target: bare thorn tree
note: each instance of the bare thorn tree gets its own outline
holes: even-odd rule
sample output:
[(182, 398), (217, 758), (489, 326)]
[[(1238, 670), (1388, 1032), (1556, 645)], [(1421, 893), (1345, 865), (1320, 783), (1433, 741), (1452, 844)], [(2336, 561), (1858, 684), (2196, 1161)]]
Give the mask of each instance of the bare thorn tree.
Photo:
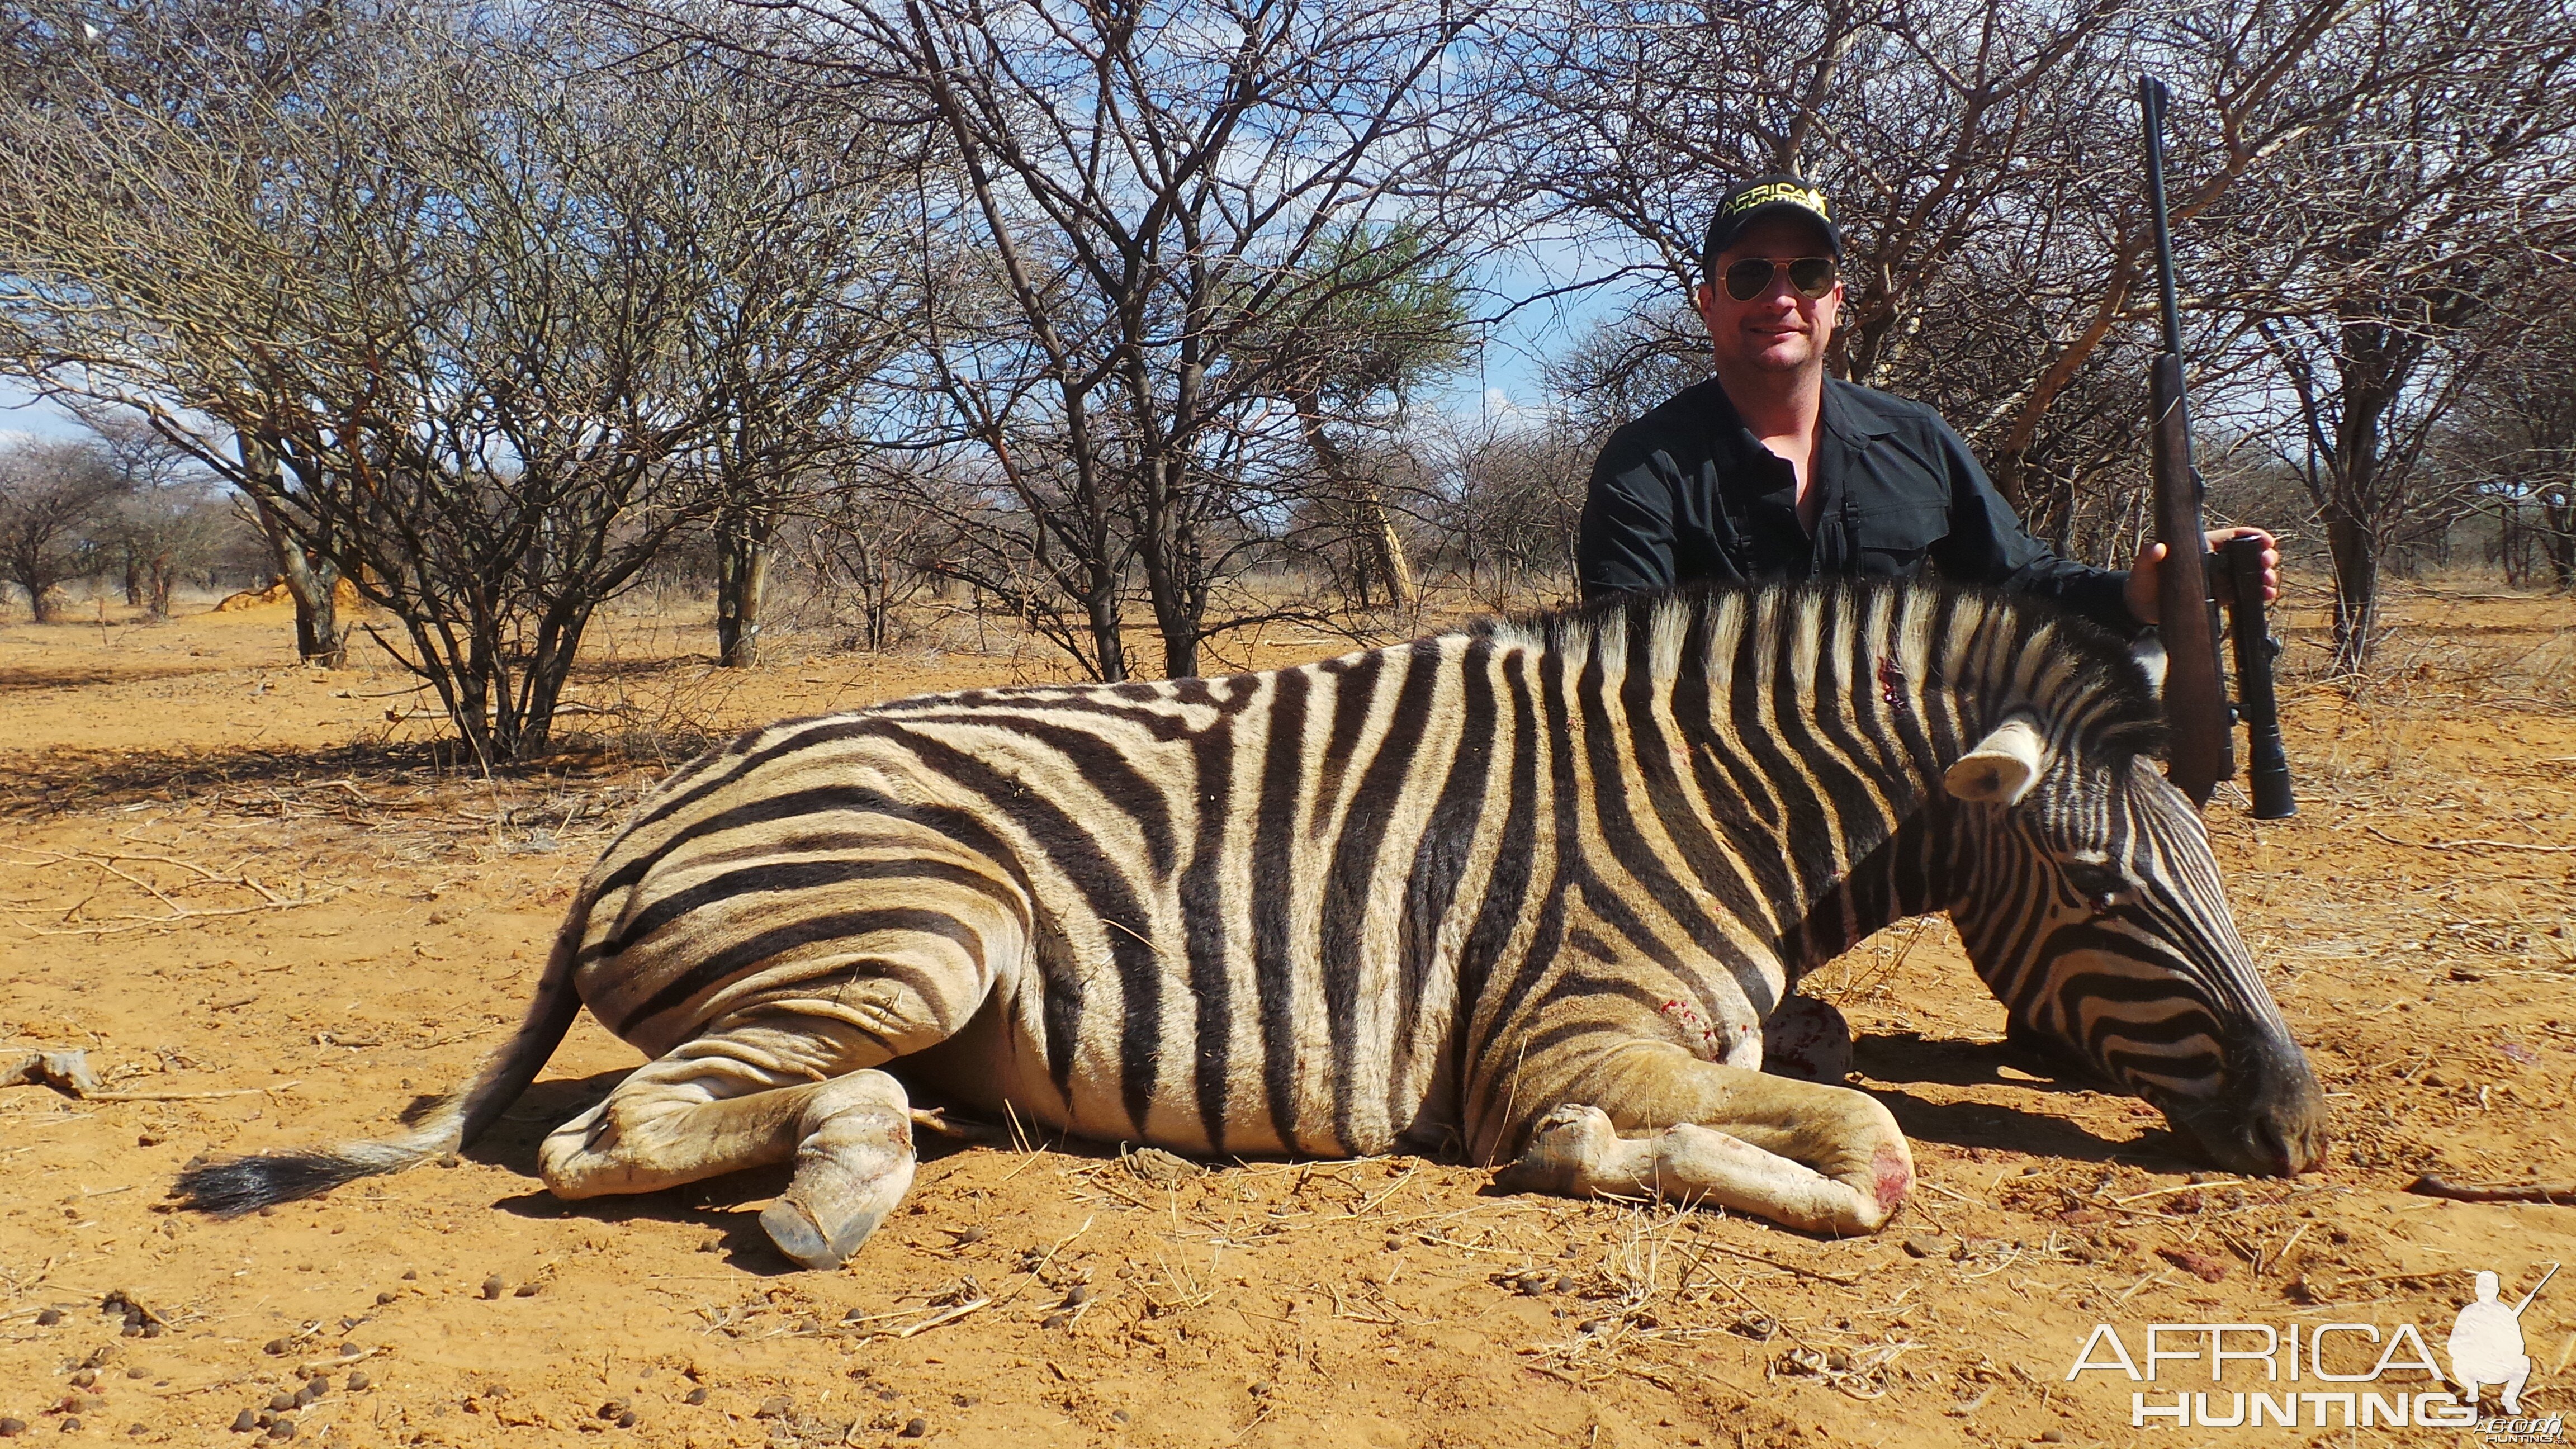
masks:
[[(1194, 674), (1209, 637), (1281, 610), (1235, 585), (1293, 505), (1309, 440), (1275, 399), (1294, 394), (1282, 338), (1329, 331), (1339, 306), (1400, 225), (1411, 255), (1428, 267), (1468, 253), (1488, 235), (1504, 198), (1495, 139), (1507, 109), (1491, 77), (1486, 6), (1223, 4), (1192, 8), (908, 0), (904, 3), (794, 7), (817, 43), (771, 54), (874, 96), (905, 86), (944, 144), (951, 184), (924, 188), (926, 231), (955, 238), (955, 290), (918, 354), (934, 429), (973, 449), (991, 507), (968, 567), (1105, 680), (1133, 674), (1125, 610), (1139, 591), (1161, 638), (1165, 672)], [(681, 27), (723, 36), (728, 10), (674, 14)]]
[(94, 573), (104, 560), (105, 538), (113, 529), (112, 505), (126, 490), (126, 480), (111, 458), (94, 443), (21, 441), (0, 450), (0, 573), (25, 593), (35, 623), (49, 623), (57, 616), (56, 592), (63, 583)]
[(2576, 35), (2553, 7), (2501, 14), (2481, 7), (2416, 4), (2371, 11), (2328, 36), (2304, 65), (2321, 80), (2375, 67), (2397, 79), (2302, 133), (2285, 153), (2278, 183), (2227, 208), (2220, 248), (2230, 312), (2241, 317), (2293, 403), (2279, 449), (2302, 480), (2323, 524), (2334, 572), (2334, 667), (2345, 672), (2365, 669), (2375, 640), (2381, 573), (2390, 550), (2447, 526), (2476, 502), (2475, 474), (2435, 468), (2430, 446), (2487, 361), (2508, 356), (2533, 326), (2562, 325), (2563, 311), (2497, 306), (2539, 263), (2576, 242), (2576, 111), (2563, 100), (2576, 86)]
[[(672, 538), (727, 506), (751, 507), (793, 461), (811, 418), (878, 356), (873, 294), (853, 298), (840, 252), (798, 275), (796, 250), (847, 220), (837, 148), (799, 149), (739, 74), (699, 53), (634, 65), (635, 37), (580, 16), (459, 7), (358, 14), (322, 9), (141, 11), (102, 45), (67, 44), (42, 73), (42, 98), (0, 129), (17, 164), (0, 215), (0, 350), (58, 394), (135, 410), (249, 496), (322, 600), (334, 571), (392, 614), (399, 632), (371, 631), (402, 665), (430, 681), (477, 759), (494, 766), (544, 751), (585, 628)], [(309, 62), (274, 72), (268, 50), (235, 44), (245, 15), (311, 38)], [(336, 626), (308, 646), (326, 658), (337, 648)]]
[(137, 419), (114, 420), (100, 435), (100, 447), (123, 481), (106, 529), (107, 546), (117, 557), (128, 606), (147, 608), (155, 619), (169, 618), (181, 574), (209, 557), (240, 531), (241, 523), (223, 497), (212, 474)]
[(2576, 591), (2576, 269), (2555, 257), (2527, 270), (2498, 294), (2497, 307), (2522, 323), (2512, 340), (2478, 368), (2441, 438), (2439, 466), (2472, 489), (2499, 523), (2498, 551), (2508, 582), (2523, 585), (2545, 570), (2549, 586), (2560, 592)]

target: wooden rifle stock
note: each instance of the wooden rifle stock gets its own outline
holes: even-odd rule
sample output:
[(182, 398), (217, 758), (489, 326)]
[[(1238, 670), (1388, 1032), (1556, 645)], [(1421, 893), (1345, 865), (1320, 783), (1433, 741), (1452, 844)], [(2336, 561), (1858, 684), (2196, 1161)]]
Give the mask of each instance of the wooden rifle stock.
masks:
[(2205, 805), (2217, 781), (2234, 776), (2231, 723), (2220, 670), (2218, 613), (2209, 582), (2206, 537), (2201, 525), (2202, 485), (2191, 463), (2179, 357), (2169, 353), (2156, 357), (2153, 372), (2153, 472), (2158, 536), (2168, 551), (2158, 565), (2159, 633), (2168, 657), (2163, 699), (2172, 733), (2168, 777), (2198, 805)]
[(2192, 460), (2181, 353), (2181, 336), (2164, 181), (2162, 134), (2166, 89), (2151, 77), (2141, 77), (2140, 96), (2164, 345), (2152, 364), (2150, 434), (2157, 537), (2167, 550), (2158, 570), (2159, 633), (2167, 655), (2164, 701), (2172, 736), (2168, 777), (2198, 805), (2205, 805), (2217, 781), (2233, 776), (2232, 735), (2217, 644), (2219, 626), (2206, 565), (2207, 543), (2202, 524), (2203, 489)]

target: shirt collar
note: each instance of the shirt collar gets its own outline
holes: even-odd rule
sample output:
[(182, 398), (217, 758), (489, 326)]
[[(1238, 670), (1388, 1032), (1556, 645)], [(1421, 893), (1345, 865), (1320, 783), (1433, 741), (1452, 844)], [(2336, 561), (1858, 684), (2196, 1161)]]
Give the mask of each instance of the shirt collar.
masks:
[[(1864, 390), (1856, 385), (1827, 376), (1824, 380), (1820, 411), (1822, 427), (1855, 447), (1865, 447), (1870, 440), (1893, 432), (1896, 424), (1875, 409), (1861, 406), (1856, 397)], [(1714, 435), (1733, 451), (1758, 444), (1718, 379), (1712, 375), (1702, 385), (1707, 388), (1711, 405), (1707, 414)]]
[(1865, 446), (1869, 440), (1894, 432), (1894, 423), (1874, 410), (1858, 406), (1857, 396), (1862, 390), (1856, 385), (1829, 377), (1825, 379), (1821, 405), (1821, 418), (1824, 428), (1855, 447)]

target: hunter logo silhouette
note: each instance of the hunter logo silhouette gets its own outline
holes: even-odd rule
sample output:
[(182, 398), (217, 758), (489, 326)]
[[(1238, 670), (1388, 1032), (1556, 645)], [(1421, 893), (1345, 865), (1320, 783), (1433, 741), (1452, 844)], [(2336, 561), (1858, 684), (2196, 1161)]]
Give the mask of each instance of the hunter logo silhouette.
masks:
[(2475, 1404), (2482, 1384), (2502, 1386), (2501, 1406), (2506, 1415), (2519, 1415), (2518, 1395), (2531, 1371), (2531, 1361), (2525, 1350), (2519, 1317), (2559, 1268), (2554, 1262), (2538, 1284), (2511, 1308), (2499, 1302), (2500, 1278), (2494, 1271), (2480, 1271), (2474, 1276), (2476, 1300), (2460, 1309), (2447, 1341), (2455, 1379), (2467, 1401)]

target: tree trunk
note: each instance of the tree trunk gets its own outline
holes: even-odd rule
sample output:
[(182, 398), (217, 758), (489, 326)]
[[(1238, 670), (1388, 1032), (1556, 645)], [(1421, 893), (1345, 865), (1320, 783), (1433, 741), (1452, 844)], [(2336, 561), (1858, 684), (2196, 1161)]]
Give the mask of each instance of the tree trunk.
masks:
[(559, 710), (589, 614), (588, 609), (557, 604), (537, 630), (537, 645), (528, 661), (521, 684), (525, 706), (509, 717), (510, 728), (495, 741), (508, 759), (520, 763), (543, 755), (552, 744), (552, 723)]
[[(1199, 672), (1197, 656), (1202, 618), (1185, 572), (1196, 563), (1188, 555), (1188, 540), (1172, 521), (1170, 501), (1177, 493), (1166, 484), (1155, 491), (1156, 502), (1149, 508), (1146, 521), (1147, 548), (1143, 552), (1149, 599), (1164, 648), (1164, 677), (1171, 679), (1196, 677)], [(1153, 466), (1172, 469), (1178, 466), (1167, 462)]]
[(263, 533), (296, 608), (296, 628), (299, 657), (312, 668), (337, 669), (346, 664), (346, 632), (337, 615), (336, 591), (341, 575), (335, 564), (308, 555), (294, 540), (266, 495), (282, 492), (275, 453), (246, 433), (237, 439), (245, 470), (268, 479), (267, 488), (251, 490)]
[(1374, 479), (1353, 479), (1359, 522), (1372, 554), (1372, 562), (1393, 606), (1409, 609), (1417, 599), (1416, 584), (1404, 546), (1382, 492)]
[(147, 600), (152, 617), (166, 620), (171, 614), (172, 598), (177, 580), (177, 571), (167, 555), (158, 555), (150, 559), (147, 570)]
[(296, 607), (296, 626), (299, 657), (312, 668), (337, 669), (346, 665), (346, 629), (338, 618), (336, 593), (340, 571), (327, 561), (312, 559), (279, 529), (270, 534), (279, 567)]
[(880, 562), (870, 566), (870, 572), (863, 589), (864, 628), (867, 646), (871, 652), (882, 652), (889, 640), (891, 604), (893, 582), (889, 568)]
[[(869, 652), (880, 652), (884, 646), (885, 600), (890, 571), (879, 561), (877, 549), (869, 544), (863, 531), (854, 527), (844, 534), (848, 549), (855, 551), (855, 556), (844, 555), (838, 561), (855, 586), (862, 615), (859, 641)], [(820, 560), (820, 573), (828, 581), (832, 560)]]
[(758, 663), (767, 570), (770, 564), (772, 521), (766, 509), (728, 509), (719, 516), (717, 527), (718, 562), (717, 617), (720, 668), (748, 668)]
[(1194, 678), (1200, 674), (1197, 652), (1200, 641), (1193, 623), (1184, 623), (1179, 625), (1166, 625), (1162, 631), (1165, 645), (1165, 677), (1172, 679)]
[(1117, 590), (1095, 586), (1085, 601), (1086, 612), (1096, 651), (1098, 672), (1102, 681), (1112, 683), (1125, 682), (1128, 677), (1124, 654)]
[(1354, 476), (1342, 451), (1324, 429), (1319, 393), (1309, 388), (1293, 400), (1302, 432), (1316, 458), (1326, 497), (1345, 505), (1360, 548), (1357, 571), (1361, 604), (1368, 605), (1371, 578), (1381, 586), (1390, 604), (1409, 609), (1418, 597), (1405, 548), (1376, 480)]
[(141, 607), (144, 603), (144, 579), (145, 563), (139, 551), (129, 546), (125, 553), (122, 581), (127, 607)]
[(2541, 511), (2540, 544), (2550, 562), (2555, 590), (2562, 592), (2576, 590), (2576, 489), (2555, 489), (2543, 492), (2540, 499)]
[(2400, 396), (2409, 368), (2407, 349), (2391, 326), (2355, 308), (2347, 308), (2339, 322), (2339, 345), (2335, 363), (2341, 406), (2331, 434), (2333, 453), (2326, 477), (2331, 491), (2322, 510), (2335, 577), (2336, 599), (2333, 622), (2333, 669), (2339, 674), (2357, 674), (2366, 668), (2373, 643), (2379, 580), (2384, 563), (2377, 522), (2397, 517), (2397, 502), (2386, 491), (2383, 422)]
[(2333, 620), (2333, 669), (2340, 674), (2356, 674), (2366, 667), (2373, 642), (2380, 560), (2377, 536), (2367, 523), (2342, 507), (2328, 508), (2325, 519), (2336, 593)]
[(593, 605), (559, 602), (549, 607), (523, 652), (507, 646), (500, 619), (488, 615), (460, 621), (463, 627), (451, 630), (422, 617), (402, 618), (414, 652), (409, 666), (434, 688), (455, 732), (485, 771), (496, 771), (540, 757), (552, 747), (552, 731)]

